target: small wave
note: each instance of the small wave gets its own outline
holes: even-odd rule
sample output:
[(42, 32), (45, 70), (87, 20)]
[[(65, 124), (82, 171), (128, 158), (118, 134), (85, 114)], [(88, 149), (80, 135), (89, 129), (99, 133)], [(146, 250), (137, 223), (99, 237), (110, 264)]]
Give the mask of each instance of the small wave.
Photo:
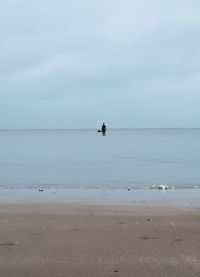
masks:
[(27, 184), (29, 185), (24, 184), (18, 185), (20, 184), (2, 184), (0, 185), (0, 189), (21, 190), (19, 189), (26, 190), (33, 190), (41, 188), (46, 190), (51, 189), (55, 189), (59, 190), (61, 189), (80, 190), (99, 190), (97, 189), (104, 190), (149, 190), (160, 189), (169, 190), (173, 189), (178, 190), (187, 190), (185, 189), (193, 190), (200, 189), (200, 184), (176, 184), (178, 185), (163, 184), (147, 185), (141, 184), (137, 185), (123, 184), (115, 184), (117, 185), (109, 184), (105, 184), (87, 185), (83, 185), (61, 184), (44, 184), (40, 183), (42, 184)]

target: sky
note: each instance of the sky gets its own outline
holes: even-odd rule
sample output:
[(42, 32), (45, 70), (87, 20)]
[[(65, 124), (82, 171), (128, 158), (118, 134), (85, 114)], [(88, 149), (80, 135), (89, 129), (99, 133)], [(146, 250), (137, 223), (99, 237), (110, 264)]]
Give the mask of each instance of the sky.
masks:
[(165, 128), (200, 127), (200, 24), (200, 0), (194, 0), (95, 0), (7, 0), (1, 2), (0, 6), (0, 128), (4, 129), (71, 128), (97, 128), (104, 122), (111, 128)]

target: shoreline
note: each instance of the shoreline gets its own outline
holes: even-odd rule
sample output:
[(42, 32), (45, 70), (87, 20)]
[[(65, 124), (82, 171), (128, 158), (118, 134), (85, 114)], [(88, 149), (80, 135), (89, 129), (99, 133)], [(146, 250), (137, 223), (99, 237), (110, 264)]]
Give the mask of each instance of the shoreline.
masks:
[(77, 189), (42, 189), (41, 191), (38, 189), (25, 189), (0, 189), (0, 204), (13, 203), (49, 203), (80, 204), (101, 205), (129, 205), (140, 204), (152, 206), (166, 206), (189, 207), (200, 207), (200, 189), (170, 189), (161, 191), (157, 189), (130, 189), (132, 190), (124, 189), (87, 189), (83, 188)]

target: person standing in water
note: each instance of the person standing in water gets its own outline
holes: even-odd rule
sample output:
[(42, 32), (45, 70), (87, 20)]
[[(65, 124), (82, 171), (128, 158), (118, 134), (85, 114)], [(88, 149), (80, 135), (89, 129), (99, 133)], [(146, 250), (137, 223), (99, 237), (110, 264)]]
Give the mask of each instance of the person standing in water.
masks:
[(105, 135), (106, 131), (106, 126), (104, 122), (101, 128), (102, 135)]

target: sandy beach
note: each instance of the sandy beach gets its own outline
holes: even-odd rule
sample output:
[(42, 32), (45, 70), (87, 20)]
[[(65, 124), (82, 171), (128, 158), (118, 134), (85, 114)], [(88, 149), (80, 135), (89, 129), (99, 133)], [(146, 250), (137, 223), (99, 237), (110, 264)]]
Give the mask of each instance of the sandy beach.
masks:
[(92, 205), (86, 204), (38, 203), (28, 204), (0, 204), (0, 276), (5, 277), (41, 277), (62, 277), (67, 276), (74, 277), (83, 276), (87, 277), (106, 276), (160, 276), (177, 276), (184, 277), (199, 276), (200, 272), (200, 215), (198, 209), (191, 208), (141, 205)]

